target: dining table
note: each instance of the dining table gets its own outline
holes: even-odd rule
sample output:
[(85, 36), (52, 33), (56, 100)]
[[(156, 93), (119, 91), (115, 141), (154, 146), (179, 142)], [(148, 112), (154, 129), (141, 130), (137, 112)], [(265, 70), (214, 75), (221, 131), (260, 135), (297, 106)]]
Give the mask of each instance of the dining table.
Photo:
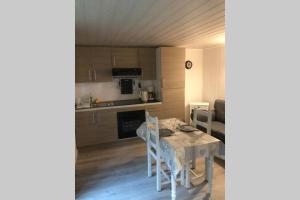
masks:
[[(180, 126), (187, 124), (178, 119), (174, 118), (167, 119), (163, 119), (159, 120), (159, 130), (167, 129), (171, 130), (173, 134), (164, 137), (160, 137), (159, 141), (160, 145), (160, 149), (163, 159), (167, 165), (171, 173), (171, 194), (172, 200), (176, 200), (176, 182), (178, 174), (181, 172), (181, 184), (187, 188), (191, 187), (190, 182), (190, 175), (189, 173), (191, 168), (190, 161), (191, 161), (200, 157), (205, 158), (205, 176), (208, 183), (208, 193), (211, 194), (212, 190), (213, 165), (214, 161), (214, 156), (218, 153), (220, 140), (217, 139), (197, 129), (189, 132), (181, 131)], [(146, 122), (143, 122), (139, 127), (136, 132), (138, 136), (147, 142), (147, 129)]]

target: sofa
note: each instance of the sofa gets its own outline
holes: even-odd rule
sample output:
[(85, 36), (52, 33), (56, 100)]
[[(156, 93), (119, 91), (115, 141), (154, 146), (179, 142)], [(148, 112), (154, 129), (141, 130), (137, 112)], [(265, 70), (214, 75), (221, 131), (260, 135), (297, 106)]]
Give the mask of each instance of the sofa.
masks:
[[(225, 145), (225, 100), (220, 99), (216, 99), (214, 103), (214, 110), (212, 110), (212, 116), (211, 131), (211, 135), (216, 138), (223, 142)], [(207, 121), (207, 117), (198, 113), (197, 120), (205, 122)], [(196, 129), (197, 128), (202, 131), (205, 132), (206, 132), (206, 128), (201, 126), (197, 125)], [(192, 110), (191, 117), (193, 120), (193, 112)]]

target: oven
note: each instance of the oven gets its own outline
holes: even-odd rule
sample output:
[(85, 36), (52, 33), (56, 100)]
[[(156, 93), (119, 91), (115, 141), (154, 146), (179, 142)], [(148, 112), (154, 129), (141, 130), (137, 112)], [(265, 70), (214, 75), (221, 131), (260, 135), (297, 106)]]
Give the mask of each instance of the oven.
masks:
[(117, 112), (118, 132), (118, 138), (121, 139), (136, 137), (137, 136), (136, 133), (137, 128), (145, 121), (145, 110), (139, 110), (135, 111)]

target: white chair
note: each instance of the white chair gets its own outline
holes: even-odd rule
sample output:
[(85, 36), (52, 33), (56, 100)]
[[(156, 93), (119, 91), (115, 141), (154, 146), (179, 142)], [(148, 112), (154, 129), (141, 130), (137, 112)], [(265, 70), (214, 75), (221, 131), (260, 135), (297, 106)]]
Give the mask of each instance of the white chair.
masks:
[[(197, 125), (199, 125), (206, 128), (207, 132), (206, 133), (210, 135), (211, 135), (212, 116), (212, 112), (210, 111), (198, 109), (194, 109), (193, 118), (193, 125), (196, 129)], [(213, 170), (208, 166), (213, 166), (214, 163), (213, 158), (205, 158), (205, 171), (206, 179), (209, 183), (212, 181), (212, 176)], [(201, 121), (197, 119), (198, 114), (199, 114), (202, 116), (206, 116), (207, 118), (207, 120)], [(189, 188), (190, 182), (190, 180), (189, 175), (186, 175), (186, 184)], [(210, 183), (208, 190), (211, 195), (212, 188)], [(195, 164), (195, 159), (193, 159), (193, 167)], [(192, 172), (193, 174), (197, 176), (193, 171)]]
[[(147, 137), (147, 148), (148, 170), (148, 177), (152, 177), (152, 156), (156, 162), (156, 167), (157, 187), (157, 191), (161, 191), (161, 185), (171, 183), (171, 194), (172, 200), (176, 200), (176, 192), (177, 178), (172, 175), (173, 174), (168, 175), (164, 170), (164, 167), (168, 167), (165, 162), (160, 149), (160, 141), (158, 119), (157, 117), (151, 117), (147, 111), (146, 112), (145, 111), (146, 115)], [(180, 180), (182, 185), (184, 185), (185, 181), (184, 172), (184, 168), (180, 173)], [(167, 180), (163, 183), (162, 184), (161, 177), (162, 173)], [(165, 165), (162, 166), (162, 164), (165, 164)]]
[[(207, 134), (211, 135), (211, 133), (212, 113), (210, 111), (198, 109), (194, 109), (193, 116), (193, 121), (192, 125), (196, 128), (198, 124), (199, 125), (205, 127), (207, 131)], [(192, 169), (195, 169), (196, 165), (196, 160), (193, 155), (192, 158), (193, 156), (191, 169), (190, 170), (189, 164), (190, 166), (190, 161), (186, 161), (185, 166), (185, 170), (184, 168), (185, 174), (185, 185), (188, 189), (190, 186), (190, 179), (189, 172), (190, 172), (197, 178), (199, 177)], [(202, 115), (207, 117), (207, 120), (205, 121), (201, 121), (197, 119), (198, 113)], [(206, 173), (207, 175), (208, 164), (209, 160), (205, 159), (205, 165)]]
[(151, 117), (148, 112), (146, 112), (146, 116), (147, 136), (147, 149), (148, 169), (148, 177), (152, 177), (152, 156), (156, 162), (156, 167), (157, 187), (157, 191), (161, 191), (161, 174), (163, 174), (170, 182), (170, 178), (162, 168), (162, 161), (163, 161), (160, 149), (159, 135), (159, 131), (158, 118), (156, 117)]
[[(204, 110), (195, 109), (193, 115), (193, 125), (196, 129), (197, 125), (199, 125), (206, 128), (207, 132), (207, 134), (211, 135), (212, 119), (212, 111), (208, 111)], [(216, 155), (215, 156), (221, 159), (225, 160), (225, 144), (222, 142), (220, 142), (219, 153)], [(198, 114), (202, 115), (200, 116), (205, 116), (207, 117), (207, 121), (201, 121), (197, 119)], [(194, 167), (194, 164), (193, 165)]]
[[(210, 111), (198, 109), (194, 109), (193, 116), (193, 125), (196, 129), (197, 125), (199, 125), (205, 127), (207, 131), (207, 134), (211, 135), (211, 131), (212, 117), (212, 112)], [(198, 113), (202, 115), (202, 116), (206, 116), (207, 117), (207, 121), (201, 121), (197, 119)], [(192, 161), (192, 168), (194, 169), (196, 164), (196, 160), (194, 158)]]
[[(207, 134), (211, 135), (211, 131), (212, 117), (212, 112), (210, 111), (202, 110), (198, 109), (194, 109), (193, 118), (193, 126), (196, 127), (198, 125), (205, 127), (207, 131)], [(197, 118), (199, 112), (202, 116), (206, 116), (207, 117), (207, 121), (201, 121), (197, 119)]]

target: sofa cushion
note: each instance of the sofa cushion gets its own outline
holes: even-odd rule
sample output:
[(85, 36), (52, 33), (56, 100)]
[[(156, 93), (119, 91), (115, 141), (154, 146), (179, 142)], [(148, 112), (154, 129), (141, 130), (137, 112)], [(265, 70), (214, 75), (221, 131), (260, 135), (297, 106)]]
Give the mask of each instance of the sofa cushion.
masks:
[[(225, 124), (217, 121), (212, 121), (212, 124), (211, 135), (216, 138), (220, 140), (225, 144)], [(201, 126), (197, 125), (197, 129), (198, 129), (206, 133), (207, 132), (206, 128)]]
[(215, 120), (221, 122), (225, 123), (225, 100), (224, 100), (219, 99), (215, 100), (214, 106), (215, 112)]
[(211, 134), (213, 136), (220, 140), (225, 144), (225, 124), (217, 121), (212, 121)]
[(215, 131), (211, 131), (211, 136), (212, 136), (216, 138), (223, 142), (225, 145), (225, 134), (223, 132)]
[(221, 122), (216, 121), (212, 121), (211, 128), (211, 130), (217, 131), (224, 132), (225, 135), (225, 124)]

